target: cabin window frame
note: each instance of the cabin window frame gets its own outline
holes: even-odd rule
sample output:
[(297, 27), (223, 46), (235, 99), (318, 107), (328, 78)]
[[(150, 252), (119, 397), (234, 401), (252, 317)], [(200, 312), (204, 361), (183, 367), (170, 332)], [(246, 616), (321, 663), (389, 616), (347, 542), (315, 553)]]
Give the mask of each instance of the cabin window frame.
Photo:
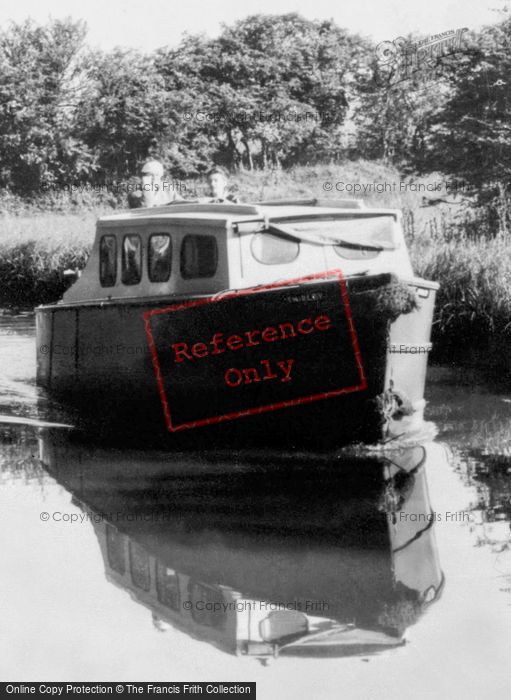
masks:
[[(146, 264), (147, 270), (147, 275), (150, 282), (154, 284), (160, 284), (167, 283), (170, 279), (172, 275), (174, 248), (172, 235), (165, 231), (154, 232), (149, 235), (147, 246), (147, 260)], [(152, 251), (151, 242), (155, 237), (166, 237), (169, 242), (167, 257), (168, 257), (168, 274), (165, 279), (153, 279), (151, 272), (151, 262), (152, 258), (151, 251)]]
[(117, 530), (114, 526), (107, 522), (106, 529), (106, 542), (107, 556), (109, 567), (120, 575), (124, 576), (126, 572), (127, 566), (125, 546), (125, 536)]
[(181, 598), (179, 586), (179, 576), (174, 570), (171, 576), (175, 582), (175, 599), (170, 602), (168, 597), (164, 594), (169, 591), (165, 585), (165, 581), (168, 576), (167, 571), (168, 567), (158, 559), (156, 560), (155, 577), (156, 594), (159, 603), (172, 610), (179, 611)]
[[(181, 240), (180, 251), (180, 272), (182, 279), (187, 280), (212, 279), (217, 274), (219, 262), (219, 249), (217, 237), (211, 234), (195, 233), (186, 233)], [(190, 274), (185, 272), (185, 248), (188, 239), (210, 239), (214, 244), (214, 267), (213, 271), (206, 274)]]
[[(151, 564), (148, 552), (140, 545), (132, 540), (129, 540), (129, 544), (128, 548), (129, 552), (129, 570), (131, 580), (134, 586), (140, 590), (147, 592), (151, 591), (151, 583), (152, 579), (151, 572)], [(143, 571), (140, 566), (136, 567), (135, 564), (138, 564), (143, 559), (144, 564)]]
[[(142, 237), (139, 233), (132, 232), (130, 233), (125, 233), (122, 238), (121, 253), (121, 281), (124, 286), (135, 286), (141, 284), (143, 277), (143, 271), (144, 255)], [(127, 270), (125, 254), (125, 243), (127, 238), (134, 238), (138, 239), (140, 254), (140, 260), (138, 266), (139, 273), (137, 281), (126, 281), (125, 277), (125, 273)]]
[[(260, 264), (267, 266), (288, 265), (292, 264), (299, 258), (301, 250), (300, 240), (291, 236), (278, 235), (269, 231), (259, 231), (261, 232), (256, 232), (252, 235), (250, 243), (250, 251), (253, 258), (255, 260)], [(265, 260), (260, 257), (258, 257), (254, 251), (254, 243), (262, 236), (267, 237), (271, 237), (274, 239), (279, 239), (296, 245), (296, 252), (293, 257), (288, 260), (280, 261), (282, 260), (272, 261)]]
[[(225, 601), (225, 597), (219, 588), (190, 579), (188, 586), (188, 593), (192, 605), (190, 609), (193, 621), (198, 625), (219, 630), (225, 630), (227, 623), (227, 613), (225, 608), (208, 607), (209, 603), (224, 605)], [(198, 601), (204, 603), (203, 608), (199, 609), (197, 606)]]
[[(101, 287), (106, 288), (114, 287), (117, 283), (118, 273), (118, 245), (117, 236), (112, 233), (106, 233), (101, 236), (99, 244), (99, 278)], [(105, 250), (103, 247), (103, 242), (107, 239), (111, 239), (113, 242), (113, 254), (107, 262), (109, 264), (113, 261), (113, 273), (106, 279), (112, 279), (112, 283), (107, 283), (105, 280), (105, 276), (103, 273), (103, 266), (104, 262), (103, 251)]]

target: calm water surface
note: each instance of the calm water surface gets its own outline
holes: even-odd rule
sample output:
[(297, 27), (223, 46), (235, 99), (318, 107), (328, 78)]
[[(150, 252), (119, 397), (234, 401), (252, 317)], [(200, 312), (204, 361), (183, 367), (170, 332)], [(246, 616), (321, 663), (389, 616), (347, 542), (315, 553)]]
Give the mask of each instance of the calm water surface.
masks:
[[(510, 697), (509, 649), (511, 645), (511, 395), (471, 382), (445, 369), (434, 369), (428, 388), (428, 419), (438, 426), (436, 442), (359, 458), (264, 453), (182, 454), (98, 447), (69, 431), (0, 423), (0, 528), (2, 563), (0, 575), (0, 664), (4, 680), (257, 681), (261, 698), (309, 698)], [(0, 414), (49, 421), (73, 422), (73, 417), (45, 398), (35, 385), (35, 346), (33, 316), (0, 318)]]

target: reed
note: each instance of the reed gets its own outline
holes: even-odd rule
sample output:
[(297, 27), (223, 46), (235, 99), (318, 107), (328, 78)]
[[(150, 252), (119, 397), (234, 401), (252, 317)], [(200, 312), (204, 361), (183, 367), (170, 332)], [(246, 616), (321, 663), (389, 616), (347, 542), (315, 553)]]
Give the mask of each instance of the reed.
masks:
[(8, 307), (14, 310), (30, 308), (38, 304), (54, 301), (61, 297), (67, 284), (62, 273), (67, 268), (83, 268), (88, 258), (94, 233), (95, 214), (89, 212), (76, 215), (39, 214), (38, 216), (4, 217), (1, 224), (0, 247), (0, 306)]
[[(511, 347), (511, 232), (501, 228), (496, 234), (494, 211), (488, 208), (473, 209), (460, 199), (429, 206), (421, 194), (374, 192), (364, 198), (369, 205), (403, 209), (403, 220), (415, 271), (417, 275), (440, 282), (434, 326), (434, 339), (437, 359), (467, 358), (471, 350), (489, 354), (498, 361), (511, 353), (501, 350)], [(19, 309), (53, 301), (61, 296), (67, 285), (62, 273), (65, 268), (81, 268), (85, 265), (93, 238), (95, 218), (109, 208), (103, 203), (93, 203), (87, 207), (60, 213), (17, 211), (16, 215), (6, 213), (0, 220), (0, 306)], [(295, 197), (347, 197), (347, 192), (335, 192), (335, 183), (401, 182), (399, 172), (380, 164), (360, 161), (343, 166), (331, 165), (300, 167), (289, 171), (243, 172), (232, 178), (232, 189), (240, 193), (245, 201)], [(188, 183), (187, 192), (191, 197), (204, 193), (205, 182)], [(324, 190), (324, 182), (333, 183), (334, 191)], [(431, 175), (425, 182), (439, 180), (440, 176)]]
[[(500, 341), (507, 343), (511, 341), (511, 232), (503, 230), (493, 234), (483, 212), (466, 211), (463, 216), (452, 219), (438, 216), (432, 218), (424, 230), (408, 233), (413, 266), (418, 275), (440, 282), (434, 326), (434, 338), (441, 353), (454, 356), (465, 353), (468, 345), (484, 353), (496, 348)], [(477, 238), (474, 232), (474, 220), (479, 224)]]
[(62, 244), (54, 248), (46, 247), (39, 242), (29, 240), (9, 246), (4, 244), (0, 246), (0, 305), (9, 307), (15, 311), (54, 301), (61, 297), (67, 286), (62, 272), (69, 268), (76, 268), (81, 269), (85, 266), (90, 250), (90, 245), (76, 245)]

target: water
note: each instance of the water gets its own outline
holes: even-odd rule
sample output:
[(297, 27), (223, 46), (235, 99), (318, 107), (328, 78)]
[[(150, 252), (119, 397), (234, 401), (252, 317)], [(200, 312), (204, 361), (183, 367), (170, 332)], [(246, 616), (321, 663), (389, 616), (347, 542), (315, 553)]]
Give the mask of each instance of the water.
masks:
[[(428, 416), (440, 430), (435, 443), (358, 459), (270, 453), (178, 454), (96, 447), (67, 431), (8, 424), (0, 425), (1, 510), (0, 655), (3, 678), (15, 681), (47, 680), (200, 681), (257, 681), (258, 698), (325, 698), (510, 697), (509, 648), (511, 641), (511, 397), (442, 368), (434, 370), (428, 388)], [(71, 423), (73, 419), (36, 389), (33, 317), (0, 318), (0, 414)]]

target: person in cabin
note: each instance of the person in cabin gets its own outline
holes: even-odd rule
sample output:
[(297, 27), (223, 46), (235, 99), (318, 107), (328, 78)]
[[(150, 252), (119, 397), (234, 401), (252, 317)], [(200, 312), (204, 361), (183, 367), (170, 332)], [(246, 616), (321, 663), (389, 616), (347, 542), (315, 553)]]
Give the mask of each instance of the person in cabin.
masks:
[(228, 175), (225, 169), (220, 166), (213, 166), (207, 174), (209, 190), (209, 196), (204, 198), (204, 202), (211, 203), (238, 203), (239, 199), (234, 195), (228, 191)]
[(158, 160), (152, 159), (146, 161), (142, 167), (140, 177), (140, 189), (128, 193), (128, 203), (130, 208), (163, 206), (174, 202), (183, 201), (183, 199), (164, 179), (164, 169), (162, 164)]

